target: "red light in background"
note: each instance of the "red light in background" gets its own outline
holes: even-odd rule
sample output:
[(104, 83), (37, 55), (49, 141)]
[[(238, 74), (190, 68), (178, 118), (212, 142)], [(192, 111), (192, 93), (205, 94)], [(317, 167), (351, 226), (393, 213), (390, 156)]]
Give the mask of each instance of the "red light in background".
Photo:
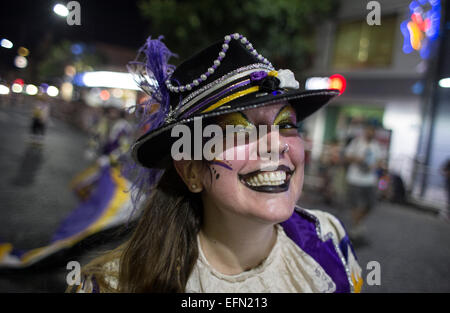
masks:
[(19, 78), (15, 80), (14, 80), (13, 84), (18, 84), (22, 86), (24, 85), (24, 80)]
[(102, 90), (100, 93), (100, 97), (103, 101), (107, 101), (110, 97), (110, 93), (106, 90)]
[(346, 80), (342, 75), (338, 74), (335, 74), (329, 77), (329, 88), (331, 89), (335, 89), (339, 90), (340, 94), (341, 94), (345, 91), (346, 87)]

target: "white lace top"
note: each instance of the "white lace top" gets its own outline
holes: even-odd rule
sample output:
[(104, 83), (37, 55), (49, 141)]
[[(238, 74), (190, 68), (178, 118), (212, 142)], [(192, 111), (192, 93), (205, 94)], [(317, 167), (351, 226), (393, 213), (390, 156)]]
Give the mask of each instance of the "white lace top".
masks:
[(198, 241), (199, 251), (199, 257), (191, 275), (188, 280), (186, 287), (186, 292), (213, 292), (236, 293), (248, 293), (299, 292), (334, 292), (336, 287), (334, 283), (322, 268), (316, 261), (297, 246), (285, 233), (281, 226), (277, 224), (277, 240), (268, 257), (257, 267), (236, 275), (226, 275), (219, 272), (213, 268), (208, 262), (202, 250), (199, 239)]
[[(236, 275), (226, 275), (219, 272), (210, 265), (203, 252), (197, 236), (197, 242), (199, 249), (199, 256), (186, 285), (186, 292), (195, 293), (211, 292), (226, 293), (261, 293), (291, 292), (295, 293), (306, 292), (333, 292), (337, 289), (335, 283), (318, 263), (287, 236), (282, 226), (276, 224), (277, 236), (275, 244), (268, 256), (260, 265), (252, 269)], [(339, 245), (340, 240), (345, 236), (345, 231), (340, 223), (330, 214), (319, 211), (305, 210), (308, 214), (313, 215), (320, 221), (320, 232), (322, 237), (323, 234), (332, 235), (335, 245)], [(347, 250), (348, 258), (345, 265), (352, 285), (352, 291), (360, 292), (363, 281), (361, 275), (362, 271), (352, 252), (348, 246)], [(92, 280), (88, 277), (76, 292), (93, 292)], [(111, 272), (119, 271), (119, 259), (106, 263), (104, 268)], [(117, 289), (118, 281), (116, 277), (106, 275), (105, 279), (113, 289)]]

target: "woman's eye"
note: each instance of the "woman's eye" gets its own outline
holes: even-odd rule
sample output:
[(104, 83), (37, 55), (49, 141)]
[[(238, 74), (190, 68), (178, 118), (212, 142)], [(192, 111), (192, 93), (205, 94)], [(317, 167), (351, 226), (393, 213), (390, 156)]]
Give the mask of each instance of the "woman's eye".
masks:
[(298, 128), (295, 124), (289, 123), (280, 123), (282, 124), (278, 124), (279, 129), (298, 129)]
[(240, 133), (247, 132), (247, 133), (255, 130), (256, 129), (252, 126), (246, 125), (235, 125), (233, 131), (235, 133)]
[(245, 132), (246, 130), (245, 126), (243, 125), (239, 125), (235, 126), (234, 130), (236, 133)]

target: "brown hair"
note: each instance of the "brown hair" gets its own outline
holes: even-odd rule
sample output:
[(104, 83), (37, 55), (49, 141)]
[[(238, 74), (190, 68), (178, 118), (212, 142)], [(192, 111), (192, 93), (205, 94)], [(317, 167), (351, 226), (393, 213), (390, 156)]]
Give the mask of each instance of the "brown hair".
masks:
[[(200, 229), (202, 214), (202, 203), (200, 194), (191, 193), (180, 178), (173, 165), (166, 169), (159, 182), (144, 206), (136, 228), (128, 241), (114, 250), (94, 260), (85, 267), (82, 272), (84, 277), (94, 277), (97, 285), (101, 292), (184, 292), (187, 281), (198, 257), (197, 235)], [(109, 276), (118, 279), (118, 289), (113, 289), (108, 283), (106, 277)], [(107, 266), (109, 262), (119, 260), (119, 272), (112, 270)]]

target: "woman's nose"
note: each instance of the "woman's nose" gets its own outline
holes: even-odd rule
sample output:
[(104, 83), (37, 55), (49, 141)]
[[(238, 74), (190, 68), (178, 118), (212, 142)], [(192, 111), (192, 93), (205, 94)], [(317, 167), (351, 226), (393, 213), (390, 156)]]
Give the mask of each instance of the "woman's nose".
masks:
[(267, 131), (262, 131), (260, 130), (258, 138), (258, 156), (262, 158), (267, 158), (273, 161), (277, 161), (285, 152), (289, 151), (289, 147), (284, 138), (280, 136), (279, 129), (275, 125), (267, 126)]

